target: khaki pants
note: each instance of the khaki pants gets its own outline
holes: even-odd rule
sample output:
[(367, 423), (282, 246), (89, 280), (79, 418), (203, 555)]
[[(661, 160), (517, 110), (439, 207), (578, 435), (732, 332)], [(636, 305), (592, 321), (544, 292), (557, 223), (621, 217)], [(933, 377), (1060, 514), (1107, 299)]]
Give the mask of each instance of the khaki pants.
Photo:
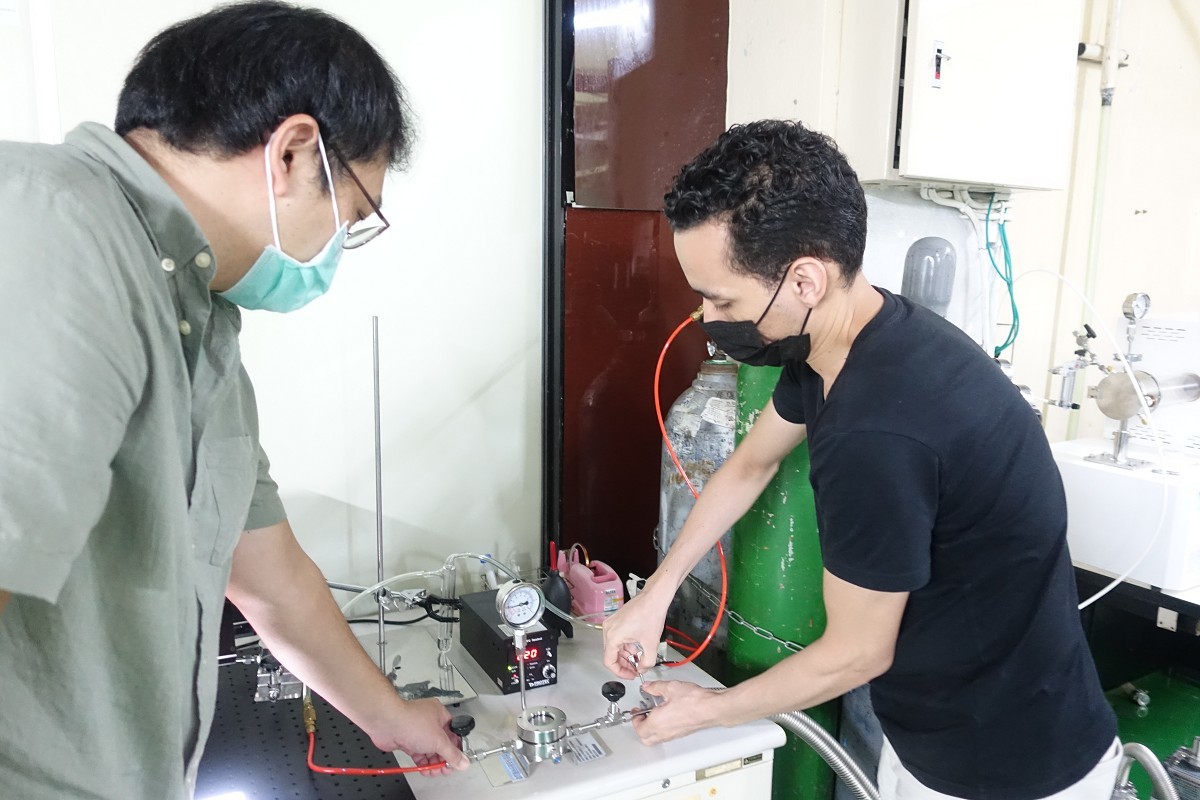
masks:
[[(936, 791), (925, 786), (901, 764), (893, 748), (885, 737), (882, 746), (877, 777), (881, 800), (963, 800)], [(1042, 800), (1109, 800), (1112, 795), (1121, 759), (1121, 744), (1117, 738), (1092, 770), (1075, 784)]]

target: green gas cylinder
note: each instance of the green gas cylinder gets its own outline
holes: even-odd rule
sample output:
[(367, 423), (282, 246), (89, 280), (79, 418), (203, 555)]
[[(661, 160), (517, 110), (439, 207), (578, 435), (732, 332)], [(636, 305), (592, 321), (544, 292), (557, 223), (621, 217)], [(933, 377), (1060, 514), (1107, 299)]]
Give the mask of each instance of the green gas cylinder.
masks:
[[(808, 445), (804, 442), (783, 461), (777, 474), (743, 518), (734, 525), (728, 605), (748, 622), (784, 640), (807, 646), (821, 636), (826, 624), (822, 590), (823, 571), (809, 470)], [(773, 800), (827, 800), (832, 797), (835, 777), (823, 759), (790, 732), (787, 743), (775, 753)], [(733, 677), (739, 681), (755, 676), (792, 654), (782, 643), (732, 623), (728, 627), (728, 657)], [(739, 444), (770, 399), (780, 373), (780, 368), (740, 366), (738, 376), (736, 438)], [(837, 736), (838, 704), (836, 700), (805, 711), (833, 735)]]

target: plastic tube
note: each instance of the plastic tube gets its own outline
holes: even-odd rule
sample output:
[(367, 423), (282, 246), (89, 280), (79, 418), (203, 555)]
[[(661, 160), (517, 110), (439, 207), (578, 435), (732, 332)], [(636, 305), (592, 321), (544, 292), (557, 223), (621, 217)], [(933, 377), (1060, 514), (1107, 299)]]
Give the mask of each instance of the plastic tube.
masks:
[[(699, 493), (686, 473), (669, 438), (665, 425), (661, 404), (659, 386), (662, 366), (668, 351), (674, 340), (682, 330), (701, 316), (699, 308), (681, 322), (668, 338), (660, 354), (655, 370), (653, 388), (655, 410), (663, 441), (674, 464), (694, 497), (699, 499)], [(665, 662), (667, 667), (677, 667), (692, 662), (706, 649), (718, 630), (725, 611), (728, 592), (728, 574), (726, 558), (719, 538), (716, 545), (721, 571), (721, 592), (717, 610), (712, 626), (703, 640), (694, 650), (681, 661)]]
[(365, 589), (341, 606), (342, 615), (347, 616), (351, 607), (361, 599), (395, 583), (416, 578), (431, 578), (440, 577), (441, 571), (415, 571), (394, 576), (383, 580), (372, 586)]
[(814, 750), (849, 788), (859, 800), (880, 800), (880, 795), (874, 784), (857, 763), (838, 743), (833, 737), (811, 718), (805, 714), (797, 711), (773, 715), (768, 718), (797, 736)]
[[(970, 222), (975, 233), (978, 249), (986, 250), (986, 237), (978, 216), (970, 204), (961, 199), (941, 195), (936, 187), (922, 186), (919, 194), (925, 199), (935, 204), (959, 210)], [(993, 352), (992, 341), (993, 330), (991, 326), (993, 317), (992, 304), (992, 297), (989, 280), (981, 277), (982, 283), (980, 292), (982, 311), (980, 344), (989, 355)], [(990, 276), (991, 272), (983, 273)], [(969, 269), (965, 274), (970, 275)]]
[(447, 766), (444, 760), (422, 766), (379, 768), (334, 767), (318, 765), (314, 760), (316, 721), (316, 710), (307, 691), (303, 700), (303, 719), (308, 739), (307, 767), (312, 771), (321, 774), (360, 776), (381, 776), (406, 774), (439, 770)]
[(1154, 797), (1158, 800), (1180, 800), (1179, 795), (1163, 765), (1149, 748), (1139, 743), (1128, 743), (1123, 746), (1123, 754), (1115, 788), (1120, 788), (1129, 782), (1130, 769), (1135, 761), (1141, 765), (1151, 780)]

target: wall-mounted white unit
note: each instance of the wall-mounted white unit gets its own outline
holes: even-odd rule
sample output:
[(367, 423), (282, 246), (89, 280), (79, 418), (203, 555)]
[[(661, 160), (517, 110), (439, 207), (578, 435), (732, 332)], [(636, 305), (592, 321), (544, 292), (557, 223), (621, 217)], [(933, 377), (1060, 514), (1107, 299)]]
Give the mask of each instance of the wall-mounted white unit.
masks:
[(1068, 179), (1076, 93), (1077, 47), (1082, 28), (1082, 0), (893, 0), (844, 0), (836, 119), (833, 134), (864, 183), (927, 183), (990, 187), (1064, 189)]

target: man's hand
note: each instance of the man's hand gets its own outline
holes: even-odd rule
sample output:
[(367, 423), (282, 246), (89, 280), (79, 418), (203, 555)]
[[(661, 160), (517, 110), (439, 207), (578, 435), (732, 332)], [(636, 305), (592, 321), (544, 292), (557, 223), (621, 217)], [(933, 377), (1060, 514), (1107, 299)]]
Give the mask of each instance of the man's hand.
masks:
[[(606, 667), (620, 678), (628, 680), (655, 666), (657, 647), (663, 630), (670, 597), (664, 602), (649, 592), (642, 591), (605, 620), (602, 627), (604, 648), (603, 662)], [(636, 670), (631, 659), (638, 661)]]
[(440, 770), (431, 770), (421, 773), (429, 776), (450, 774), (452, 770), (466, 770), (470, 765), (470, 760), (461, 752), (459, 738), (448, 731), (451, 716), (439, 701), (432, 699), (414, 701), (402, 701), (401, 712), (388, 715), (377, 723), (372, 723), (366, 731), (371, 737), (373, 743), (382, 750), (391, 751), (399, 750), (408, 754), (419, 767), (444, 760), (447, 765)]
[[(453, 769), (466, 769), (469, 764), (448, 729), (450, 715), (436, 700), (402, 701), (350, 630), (320, 572), (297, 543), (286, 520), (274, 526), (244, 533), (235, 550), (227, 596), (243, 613), (271, 651), (289, 670), (366, 732), (380, 749), (405, 751), (419, 766), (445, 759)], [(437, 775), (447, 770), (432, 770), (429, 774)]]
[(722, 724), (720, 713), (720, 702), (721, 690), (707, 689), (691, 683), (676, 681), (646, 682), (643, 687), (647, 692), (665, 698), (665, 702), (647, 714), (633, 718), (632, 727), (645, 745), (653, 745), (672, 740), (700, 730)]

